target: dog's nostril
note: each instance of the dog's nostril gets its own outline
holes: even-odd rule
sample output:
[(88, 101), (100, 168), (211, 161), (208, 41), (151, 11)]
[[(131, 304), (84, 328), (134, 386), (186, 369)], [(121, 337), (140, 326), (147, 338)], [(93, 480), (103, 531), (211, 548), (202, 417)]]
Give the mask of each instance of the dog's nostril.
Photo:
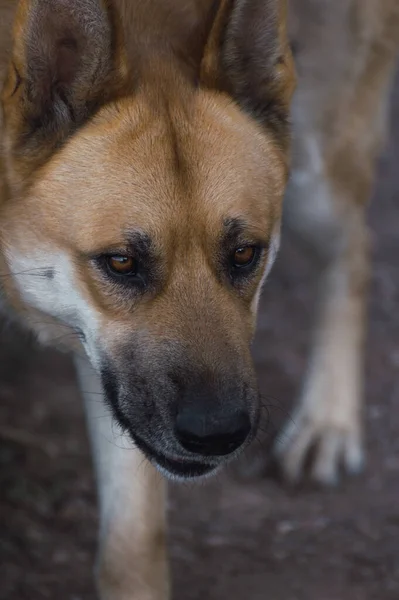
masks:
[(247, 413), (242, 411), (223, 418), (216, 419), (211, 415), (203, 417), (188, 410), (184, 410), (178, 413), (176, 420), (175, 431), (176, 436), (182, 447), (191, 452), (205, 456), (224, 456), (232, 453), (243, 444), (249, 434), (251, 429), (251, 425), (249, 417)]

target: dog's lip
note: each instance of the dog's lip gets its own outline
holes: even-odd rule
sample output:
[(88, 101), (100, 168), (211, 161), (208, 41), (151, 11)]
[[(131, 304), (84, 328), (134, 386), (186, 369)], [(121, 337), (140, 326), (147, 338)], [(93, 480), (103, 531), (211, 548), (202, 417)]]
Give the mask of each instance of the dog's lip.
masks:
[(149, 444), (136, 435), (132, 435), (136, 445), (143, 453), (151, 463), (164, 473), (173, 477), (185, 479), (192, 479), (201, 477), (209, 474), (217, 470), (218, 465), (209, 462), (197, 461), (183, 457), (171, 457), (156, 450)]
[(193, 462), (181, 461), (169, 458), (164, 455), (158, 455), (149, 459), (151, 462), (164, 473), (174, 477), (186, 479), (194, 479), (208, 475), (217, 469), (215, 465), (197, 462)]

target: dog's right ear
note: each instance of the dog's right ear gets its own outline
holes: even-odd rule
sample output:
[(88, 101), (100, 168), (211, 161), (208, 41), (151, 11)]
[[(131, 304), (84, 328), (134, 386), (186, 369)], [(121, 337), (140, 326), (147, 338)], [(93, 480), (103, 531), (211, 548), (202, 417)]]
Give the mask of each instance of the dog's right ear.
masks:
[(97, 106), (106, 100), (112, 74), (112, 83), (122, 76), (123, 66), (122, 52), (118, 48), (118, 42), (112, 16), (105, 0), (21, 0), (17, 12), (14, 28), (14, 41), (12, 58), (2, 98), (4, 114), (6, 142), (9, 151), (33, 155), (46, 150), (51, 151), (90, 116)]

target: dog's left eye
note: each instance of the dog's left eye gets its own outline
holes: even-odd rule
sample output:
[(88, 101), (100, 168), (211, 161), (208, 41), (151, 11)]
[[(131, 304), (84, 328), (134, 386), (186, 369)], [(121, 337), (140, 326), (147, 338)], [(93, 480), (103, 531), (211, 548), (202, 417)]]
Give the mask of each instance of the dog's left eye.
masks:
[(254, 246), (242, 246), (244, 247), (237, 248), (234, 253), (232, 259), (233, 268), (238, 269), (247, 268), (251, 266), (255, 261), (257, 257), (257, 248)]

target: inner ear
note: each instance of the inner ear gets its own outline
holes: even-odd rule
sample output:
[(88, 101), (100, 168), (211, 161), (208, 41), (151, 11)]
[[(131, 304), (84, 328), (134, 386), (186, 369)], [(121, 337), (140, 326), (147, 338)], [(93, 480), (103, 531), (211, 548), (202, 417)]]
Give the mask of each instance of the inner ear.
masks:
[(121, 52), (118, 53), (118, 38), (120, 34), (115, 28), (115, 21), (109, 8), (100, 0), (22, 0), (17, 13), (14, 28), (13, 57), (3, 94), (6, 131), (16, 146), (28, 149), (46, 143), (47, 149), (58, 144), (89, 117), (100, 103), (105, 101), (110, 92), (110, 82), (116, 81), (120, 68)]
[(200, 71), (200, 82), (202, 86), (229, 93), (239, 104), (245, 110), (275, 133), (282, 146), (286, 146), (289, 139), (288, 116), (292, 97), (295, 87), (295, 73), (292, 55), (287, 36), (287, 11), (286, 0), (221, 0), (217, 5), (203, 55)]
[(74, 77), (78, 70), (79, 66), (79, 50), (77, 40), (71, 36), (67, 38), (61, 38), (56, 52), (57, 62), (55, 66), (55, 71), (58, 73), (60, 81), (62, 81), (65, 86), (69, 86), (73, 83)]

